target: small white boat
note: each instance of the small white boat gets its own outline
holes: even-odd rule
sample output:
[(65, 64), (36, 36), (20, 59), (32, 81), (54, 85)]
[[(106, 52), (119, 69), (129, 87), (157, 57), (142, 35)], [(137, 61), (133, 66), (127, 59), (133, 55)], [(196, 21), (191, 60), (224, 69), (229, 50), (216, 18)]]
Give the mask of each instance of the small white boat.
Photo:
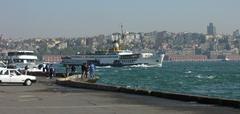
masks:
[(229, 61), (231, 60), (227, 57), (226, 57), (221, 61)]

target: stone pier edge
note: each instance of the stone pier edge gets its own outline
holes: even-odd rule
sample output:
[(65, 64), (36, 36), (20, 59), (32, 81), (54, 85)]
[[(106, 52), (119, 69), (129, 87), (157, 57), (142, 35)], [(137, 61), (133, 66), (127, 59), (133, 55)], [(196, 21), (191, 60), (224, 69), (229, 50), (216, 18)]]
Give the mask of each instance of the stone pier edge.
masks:
[(66, 80), (61, 80), (57, 79), (56, 82), (56, 84), (64, 86), (80, 88), (89, 89), (100, 90), (116, 92), (120, 92), (125, 93), (142, 95), (153, 96), (157, 97), (170, 99), (183, 101), (190, 102), (195, 102), (205, 104), (211, 104), (215, 105), (231, 107), (236, 108), (240, 108), (240, 100), (233, 100), (218, 98), (202, 96), (192, 95), (183, 94), (167, 92), (154, 91), (150, 91), (146, 90), (129, 88), (124, 87), (107, 85), (103, 84), (95, 84), (91, 83), (81, 82)]

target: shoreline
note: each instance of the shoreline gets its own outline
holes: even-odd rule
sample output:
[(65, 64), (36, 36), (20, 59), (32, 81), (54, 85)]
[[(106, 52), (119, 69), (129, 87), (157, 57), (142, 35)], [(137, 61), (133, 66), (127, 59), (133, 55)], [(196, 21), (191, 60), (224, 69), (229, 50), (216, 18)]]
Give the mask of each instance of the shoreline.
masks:
[(240, 61), (240, 60), (226, 60), (228, 61), (221, 59), (208, 59), (206, 60), (176, 60), (178, 61), (165, 60), (162, 62), (233, 62)]
[(195, 102), (203, 104), (211, 104), (215, 105), (231, 107), (236, 108), (240, 108), (240, 100), (234, 100), (219, 98), (203, 96), (184, 94), (167, 92), (153, 91), (138, 89), (129, 88), (125, 87), (118, 86), (114, 86), (102, 84), (97, 84), (82, 82), (68, 80), (61, 78), (63, 79), (58, 79), (56, 80), (56, 84), (64, 86), (79, 88), (92, 89), (97, 90), (108, 91), (125, 93), (132, 94), (144, 95), (148, 96), (152, 96), (162, 98), (177, 100), (182, 101), (191, 102)]

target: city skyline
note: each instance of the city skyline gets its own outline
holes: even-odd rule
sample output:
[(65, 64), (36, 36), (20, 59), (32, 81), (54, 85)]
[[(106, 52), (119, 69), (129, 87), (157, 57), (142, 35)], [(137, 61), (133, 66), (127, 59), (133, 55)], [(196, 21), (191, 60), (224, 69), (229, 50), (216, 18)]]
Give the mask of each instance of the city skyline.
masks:
[(21, 38), (48, 37), (69, 37), (92, 36), (102, 34), (110, 34), (114, 32), (120, 32), (120, 25), (123, 24), (126, 30), (132, 32), (146, 32), (157, 31), (184, 32), (194, 32), (207, 33), (207, 26), (211, 21), (217, 29), (217, 33), (226, 33), (230, 34), (237, 29), (240, 29), (240, 25), (238, 21), (240, 18), (237, 13), (240, 9), (238, 6), (240, 1), (236, 0), (204, 0), (200, 1), (196, 0), (147, 0), (133, 0), (129, 1), (125, 0), (117, 1), (119, 0), (101, 0), (103, 1), (95, 0), (41, 0), (25, 0), (21, 1), (13, 0), (0, 0), (1, 7), (0, 8), (1, 15), (0, 26), (0, 34), (3, 34), (7, 38)]

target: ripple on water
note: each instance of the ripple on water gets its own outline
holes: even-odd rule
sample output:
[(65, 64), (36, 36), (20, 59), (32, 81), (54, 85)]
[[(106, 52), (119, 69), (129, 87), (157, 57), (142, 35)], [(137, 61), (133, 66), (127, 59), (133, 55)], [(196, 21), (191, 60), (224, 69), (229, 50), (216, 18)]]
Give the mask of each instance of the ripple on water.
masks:
[(177, 62), (175, 63), (164, 63), (162, 68), (158, 67), (122, 67), (102, 68), (98, 69), (97, 73), (99, 73), (101, 77), (98, 83), (102, 83), (120, 86), (136, 88), (143, 88), (151, 90), (162, 91), (176, 92), (192, 94), (221, 97), (225, 98), (240, 99), (240, 82), (239, 84), (240, 77), (239, 68), (235, 66), (240, 66), (240, 62), (225, 63), (217, 62)]

